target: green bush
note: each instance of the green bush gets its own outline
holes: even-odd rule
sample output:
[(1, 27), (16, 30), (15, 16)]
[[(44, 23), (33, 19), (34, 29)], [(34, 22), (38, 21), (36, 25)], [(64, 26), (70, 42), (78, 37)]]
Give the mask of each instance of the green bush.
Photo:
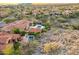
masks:
[(34, 33), (36, 32), (28, 32), (29, 35), (39, 36), (40, 34), (40, 32)]
[(14, 50), (15, 50), (19, 49), (20, 43), (18, 42), (14, 42), (13, 44)]
[(16, 21), (16, 18), (11, 18), (13, 19), (9, 18), (4, 18), (2, 21), (6, 23), (10, 23)]
[(18, 42), (13, 42), (13, 44), (11, 44), (7, 45), (5, 49), (3, 50), (3, 54), (8, 55), (17, 55), (21, 54), (20, 50), (21, 52), (20, 47), (20, 43)]
[(13, 53), (14, 55), (18, 55), (21, 54), (20, 50), (21, 52), (20, 48), (21, 44), (17, 41), (18, 42), (14, 42), (13, 45)]
[(15, 28), (11, 31), (16, 34), (20, 34), (21, 31), (19, 30), (21, 29)]
[(30, 41), (29, 44), (30, 47), (35, 47), (39, 45), (39, 44), (38, 40), (32, 40), (34, 41)]
[(17, 28), (15, 28), (11, 31), (16, 34), (21, 34), (19, 35), (23, 36), (27, 33), (26, 32)]
[(47, 23), (44, 24), (46, 30), (49, 30), (51, 26), (51, 24)]
[(74, 28), (73, 29), (79, 30), (79, 23), (77, 23), (70, 25)]
[(23, 36), (27, 33), (24, 31), (22, 31), (20, 32), (21, 36)]

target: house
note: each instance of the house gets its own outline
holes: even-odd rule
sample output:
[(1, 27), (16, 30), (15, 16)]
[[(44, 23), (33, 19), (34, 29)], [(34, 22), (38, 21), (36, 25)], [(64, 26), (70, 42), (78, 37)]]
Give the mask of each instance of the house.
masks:
[(17, 21), (16, 21), (12, 23), (10, 23), (3, 27), (2, 30), (5, 31), (9, 32), (13, 30), (14, 28), (18, 28), (18, 29), (27, 31), (29, 27), (32, 23), (32, 21), (26, 20), (19, 20)]
[(45, 28), (42, 23), (43, 22), (40, 21), (36, 22), (34, 26), (32, 26), (32, 27), (40, 29), (44, 29)]
[(12, 44), (12, 43), (17, 41), (21, 41), (21, 36), (18, 34), (9, 34), (4, 32), (0, 32), (0, 51), (4, 50), (8, 44)]
[(43, 25), (39, 24), (38, 24), (35, 26), (33, 27), (36, 28), (41, 29), (41, 30), (45, 28)]
[(34, 27), (42, 30), (42, 29), (46, 28), (45, 27), (41, 21), (37, 21)]
[(20, 41), (21, 40), (21, 36), (18, 34), (11, 34), (4, 32), (0, 32), (0, 43), (1, 43), (5, 44), (3, 43), (7, 44), (8, 42), (12, 42), (13, 40), (16, 41)]
[(45, 28), (44, 26), (38, 24), (34, 26), (30, 26), (30, 28), (36, 28), (41, 30)]
[(34, 23), (34, 25), (29, 27), (28, 33), (29, 32), (34, 32), (35, 33), (40, 32), (40, 34), (45, 27), (46, 26), (43, 26), (42, 22), (39, 21), (39, 22)]

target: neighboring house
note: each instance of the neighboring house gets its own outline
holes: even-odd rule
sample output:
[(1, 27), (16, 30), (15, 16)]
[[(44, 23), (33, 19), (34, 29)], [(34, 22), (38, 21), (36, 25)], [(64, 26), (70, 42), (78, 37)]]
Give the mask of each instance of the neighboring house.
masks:
[(44, 26), (43, 26), (41, 22), (36, 22), (34, 26), (30, 26), (29, 31), (30, 32), (40, 32), (46, 27)]
[(12, 44), (12, 43), (17, 41), (21, 41), (21, 36), (18, 34), (9, 34), (4, 32), (0, 32), (0, 51), (4, 50), (8, 44)]
[(30, 25), (31, 27), (32, 21), (26, 20), (18, 20), (20, 21), (16, 21), (12, 23), (7, 24), (7, 25), (2, 28), (3, 31), (10, 31), (14, 29), (15, 28), (16, 28), (27, 31), (29, 27)]
[(4, 22), (0, 22), (0, 28), (4, 27), (6, 24)]
[(32, 26), (30, 26), (30, 29), (35, 29), (33, 28), (37, 29), (42, 30), (46, 27), (45, 26), (37, 24), (38, 25)]
[(45, 28), (45, 25), (44, 27), (41, 21), (37, 21), (33, 27), (32, 25), (32, 28), (36, 28), (41, 29), (41, 30)]
[(32, 26), (29, 28), (29, 32), (34, 32), (35, 33), (40, 32), (40, 34), (45, 27), (42, 25), (38, 24), (34, 26)]
[(39, 24), (38, 24), (35, 26), (33, 27), (36, 28), (41, 29), (41, 30), (45, 28), (43, 25)]

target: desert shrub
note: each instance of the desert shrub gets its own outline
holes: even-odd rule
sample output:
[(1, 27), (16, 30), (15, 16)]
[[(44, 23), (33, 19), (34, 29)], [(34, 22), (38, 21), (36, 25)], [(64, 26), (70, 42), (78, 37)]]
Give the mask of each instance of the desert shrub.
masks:
[(60, 27), (64, 29), (73, 29), (73, 28), (70, 23), (60, 23)]
[(23, 36), (27, 33), (26, 32), (17, 28), (15, 28), (11, 31), (16, 34), (21, 34), (19, 35)]
[(48, 22), (42, 25), (45, 26), (45, 30), (49, 30), (51, 27), (51, 23), (49, 22), (48, 24)]
[(39, 45), (39, 44), (38, 40), (32, 40), (34, 41), (30, 41), (29, 44), (30, 47), (35, 47)]
[(45, 53), (46, 53), (54, 52), (61, 47), (61, 45), (59, 43), (55, 42), (52, 42), (48, 43), (44, 44), (44, 45), (43, 49)]
[(40, 32), (35, 32), (37, 33), (33, 32), (28, 32), (29, 35), (33, 35), (37, 37), (40, 36)]
[(28, 49), (26, 53), (28, 55), (32, 55), (30, 54), (34, 53), (34, 48), (29, 48), (31, 49)]
[(20, 43), (19, 42), (15, 42), (12, 44), (8, 44), (4, 50), (3, 49), (3, 54), (6, 55), (14, 55), (21, 54), (20, 50), (21, 52), (20, 47)]
[(13, 44), (14, 50), (15, 50), (19, 49), (20, 43), (18, 42), (14, 42)]
[(20, 32), (21, 36), (23, 36), (27, 33), (24, 31), (22, 31)]
[(13, 54), (18, 55), (16, 54), (21, 54), (20, 50), (21, 52), (20, 47), (21, 46), (20, 42), (16, 41), (18, 42), (13, 42)]
[(73, 29), (79, 30), (79, 24), (77, 23), (70, 25), (74, 28)]
[(58, 20), (57, 21), (61, 22), (62, 23), (67, 22), (67, 19), (63, 18), (64, 17), (60, 17), (56, 19)]
[(69, 18), (67, 19), (72, 18), (78, 18), (79, 14), (79, 12), (75, 12), (71, 13), (70, 15), (70, 13), (67, 15), (61, 15), (65, 18)]
[(0, 55), (4, 55), (5, 54), (1, 51), (0, 50)]
[(7, 45), (5, 49), (3, 50), (3, 54), (8, 55), (13, 54), (13, 46), (11, 45)]
[(8, 23), (16, 21), (16, 18), (4, 18), (2, 21), (6, 23)]
[(0, 8), (1, 15), (0, 15), (3, 19), (4, 18), (8, 16), (12, 13), (13, 10), (10, 8)]
[(16, 34), (20, 34), (20, 29), (16, 28), (15, 28), (11, 31)]
[(70, 46), (70, 48), (67, 52), (68, 55), (78, 55), (78, 46), (76, 45), (77, 46), (73, 45), (75, 46)]
[(38, 40), (34, 40), (29, 42), (29, 46), (27, 52), (27, 54), (31, 54), (34, 53), (35, 49), (39, 44)]
[(27, 44), (22, 46), (22, 47), (23, 52), (21, 53), (29, 55), (33, 54), (37, 46), (39, 45), (39, 41), (38, 40), (35, 40), (31, 41)]
[(78, 17), (79, 16), (79, 12), (77, 12), (79, 11), (75, 12), (76, 17)]

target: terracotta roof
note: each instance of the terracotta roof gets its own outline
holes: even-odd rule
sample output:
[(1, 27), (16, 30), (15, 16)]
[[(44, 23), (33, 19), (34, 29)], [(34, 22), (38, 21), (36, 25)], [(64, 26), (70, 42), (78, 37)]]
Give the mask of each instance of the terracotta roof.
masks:
[(9, 34), (4, 32), (0, 32), (0, 51), (4, 49), (4, 46), (5, 48), (8, 43), (10, 39), (12, 42), (12, 40), (16, 40), (19, 39), (20, 41), (21, 37), (19, 34)]
[(38, 32), (41, 32), (41, 30), (37, 28), (32, 28), (28, 30), (30, 31), (28, 32), (36, 32), (34, 33)]
[(16, 39), (14, 40), (19, 39), (22, 37), (18, 34), (9, 34), (4, 32), (0, 32), (0, 43), (6, 44), (8, 40)]
[(6, 45), (1, 45), (0, 43), (0, 50), (1, 52), (4, 48), (5, 50)]
[(12, 23), (10, 23), (3, 27), (2, 30), (6, 31), (10, 31), (15, 28), (18, 28), (24, 30), (28, 29), (28, 28), (30, 24), (31, 22), (32, 24), (32, 21), (24, 20), (18, 20), (20, 21), (16, 21)]
[(0, 36), (0, 44), (7, 44), (8, 41), (11, 40), (12, 37), (10, 37), (6, 35), (7, 36), (3, 35), (5, 36)]
[(5, 35), (9, 34), (5, 32), (4, 34), (4, 32), (0, 32), (0, 36)]
[(18, 39), (20, 40), (21, 36), (18, 34), (11, 34), (13, 40), (14, 38), (15, 40)]

